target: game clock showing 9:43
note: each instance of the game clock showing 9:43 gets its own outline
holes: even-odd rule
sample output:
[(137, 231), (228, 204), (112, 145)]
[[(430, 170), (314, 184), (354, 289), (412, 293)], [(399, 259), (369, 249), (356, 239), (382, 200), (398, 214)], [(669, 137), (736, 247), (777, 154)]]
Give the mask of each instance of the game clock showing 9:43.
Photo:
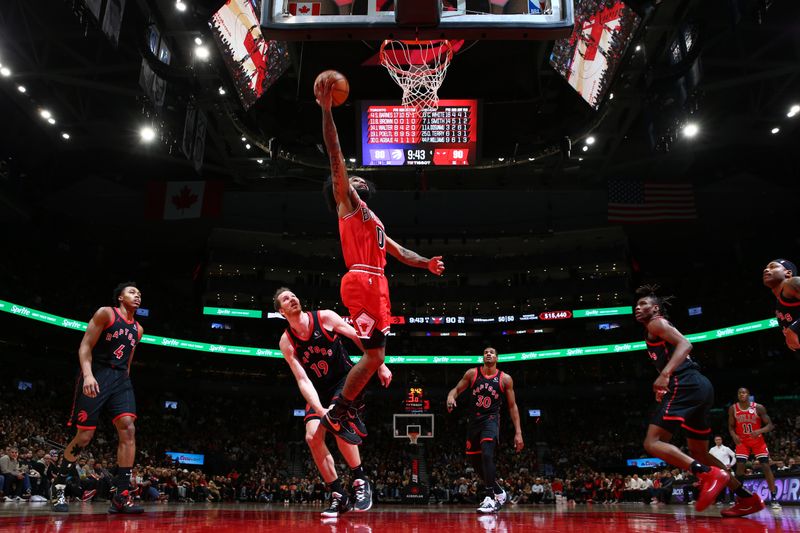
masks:
[(426, 413), (430, 411), (430, 401), (424, 398), (424, 389), (419, 386), (412, 386), (407, 389), (407, 394), (404, 400), (404, 409), (406, 413)]
[(473, 165), (477, 162), (479, 108), (477, 99), (467, 100), (439, 100), (438, 108), (419, 111), (414, 108), (391, 103), (366, 101), (361, 103), (361, 122), (362, 162), (364, 166), (446, 166)]

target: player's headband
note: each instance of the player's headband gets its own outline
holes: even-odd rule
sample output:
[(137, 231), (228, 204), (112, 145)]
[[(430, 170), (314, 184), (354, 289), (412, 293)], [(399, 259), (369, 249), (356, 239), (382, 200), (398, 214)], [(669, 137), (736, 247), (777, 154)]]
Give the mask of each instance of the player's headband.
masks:
[(793, 262), (786, 259), (774, 259), (772, 262), (780, 264), (787, 270), (791, 271), (793, 276), (798, 275), (798, 271), (796, 266)]

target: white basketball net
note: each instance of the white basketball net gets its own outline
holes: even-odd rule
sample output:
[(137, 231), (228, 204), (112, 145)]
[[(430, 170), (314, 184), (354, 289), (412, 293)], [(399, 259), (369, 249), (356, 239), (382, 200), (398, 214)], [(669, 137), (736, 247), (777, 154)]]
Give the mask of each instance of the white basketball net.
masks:
[(419, 110), (436, 108), (438, 104), (438, 90), (442, 84), (453, 55), (453, 49), (449, 40), (415, 41), (386, 40), (382, 43), (380, 53), (381, 63), (387, 70), (392, 78), (403, 90), (402, 102), (403, 106), (410, 106)]

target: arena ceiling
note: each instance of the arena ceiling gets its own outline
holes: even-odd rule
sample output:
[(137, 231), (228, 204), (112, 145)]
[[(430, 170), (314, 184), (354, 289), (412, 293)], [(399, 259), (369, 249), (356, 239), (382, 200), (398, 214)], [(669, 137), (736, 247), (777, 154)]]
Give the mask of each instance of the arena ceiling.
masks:
[[(208, 64), (194, 59), (195, 37), (211, 42), (205, 21), (219, 2), (190, 2), (189, 13), (178, 13), (172, 0), (128, 1), (118, 48), (110, 44), (80, 2), (6, 0), (0, 13), (0, 61), (11, 73), (0, 79), (0, 111), (5, 125), (0, 132), (3, 188), (10, 196), (54, 189), (93, 174), (127, 186), (141, 186), (149, 179), (221, 179), (236, 190), (317, 190), (328, 163), (321, 149), (320, 113), (310, 92), (315, 75), (331, 67), (349, 75), (352, 99), (397, 99), (399, 90), (380, 67), (361, 65), (378, 51), (375, 42), (291, 43), (291, 67), (254, 107), (245, 112), (231, 89), (223, 96), (218, 89), (232, 86), (215, 48)], [(798, 146), (800, 117), (786, 117), (791, 105), (800, 103), (800, 7), (795, 2), (678, 0), (667, 2), (631, 2), (646, 19), (620, 71), (611, 91), (615, 97), (592, 111), (547, 64), (550, 42), (479, 41), (466, 43), (455, 59), (440, 94), (445, 97), (482, 97), (484, 116), (481, 168), (464, 171), (374, 171), (369, 174), (382, 188), (519, 189), (558, 187), (600, 188), (612, 176), (677, 178), (708, 182), (742, 170), (777, 180), (800, 175), (793, 151)], [(170, 66), (159, 70), (169, 80), (164, 110), (156, 114), (138, 83), (145, 48), (144, 35), (148, 19), (154, 22), (169, 41), (173, 56)], [(209, 115), (205, 159), (199, 174), (179, 150), (185, 110), (190, 101)], [(355, 154), (355, 110), (346, 106), (336, 113), (345, 155)], [(157, 143), (141, 144), (138, 131), (146, 120), (162, 125)], [(671, 48), (680, 35), (689, 36), (683, 61), (670, 62)], [(700, 124), (700, 134), (691, 141), (680, 136), (680, 126), (691, 120)], [(573, 139), (570, 158), (561, 151), (564, 136)], [(583, 153), (584, 138), (591, 134), (598, 142)], [(47, 108), (56, 123), (51, 125), (40, 114)], [(241, 137), (253, 142), (248, 151)]]

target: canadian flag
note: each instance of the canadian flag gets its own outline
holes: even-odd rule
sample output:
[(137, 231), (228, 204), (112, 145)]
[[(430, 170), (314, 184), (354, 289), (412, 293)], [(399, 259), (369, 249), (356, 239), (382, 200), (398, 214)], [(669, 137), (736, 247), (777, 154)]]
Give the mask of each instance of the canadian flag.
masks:
[(320, 15), (321, 9), (321, 3), (317, 2), (289, 2), (289, 14), (296, 16), (315, 16)]
[(176, 181), (174, 182), (149, 182), (147, 186), (147, 204), (145, 216), (150, 219), (161, 219), (168, 220), (187, 219), (205, 217), (218, 217), (221, 213), (222, 195), (224, 187), (222, 181)]

